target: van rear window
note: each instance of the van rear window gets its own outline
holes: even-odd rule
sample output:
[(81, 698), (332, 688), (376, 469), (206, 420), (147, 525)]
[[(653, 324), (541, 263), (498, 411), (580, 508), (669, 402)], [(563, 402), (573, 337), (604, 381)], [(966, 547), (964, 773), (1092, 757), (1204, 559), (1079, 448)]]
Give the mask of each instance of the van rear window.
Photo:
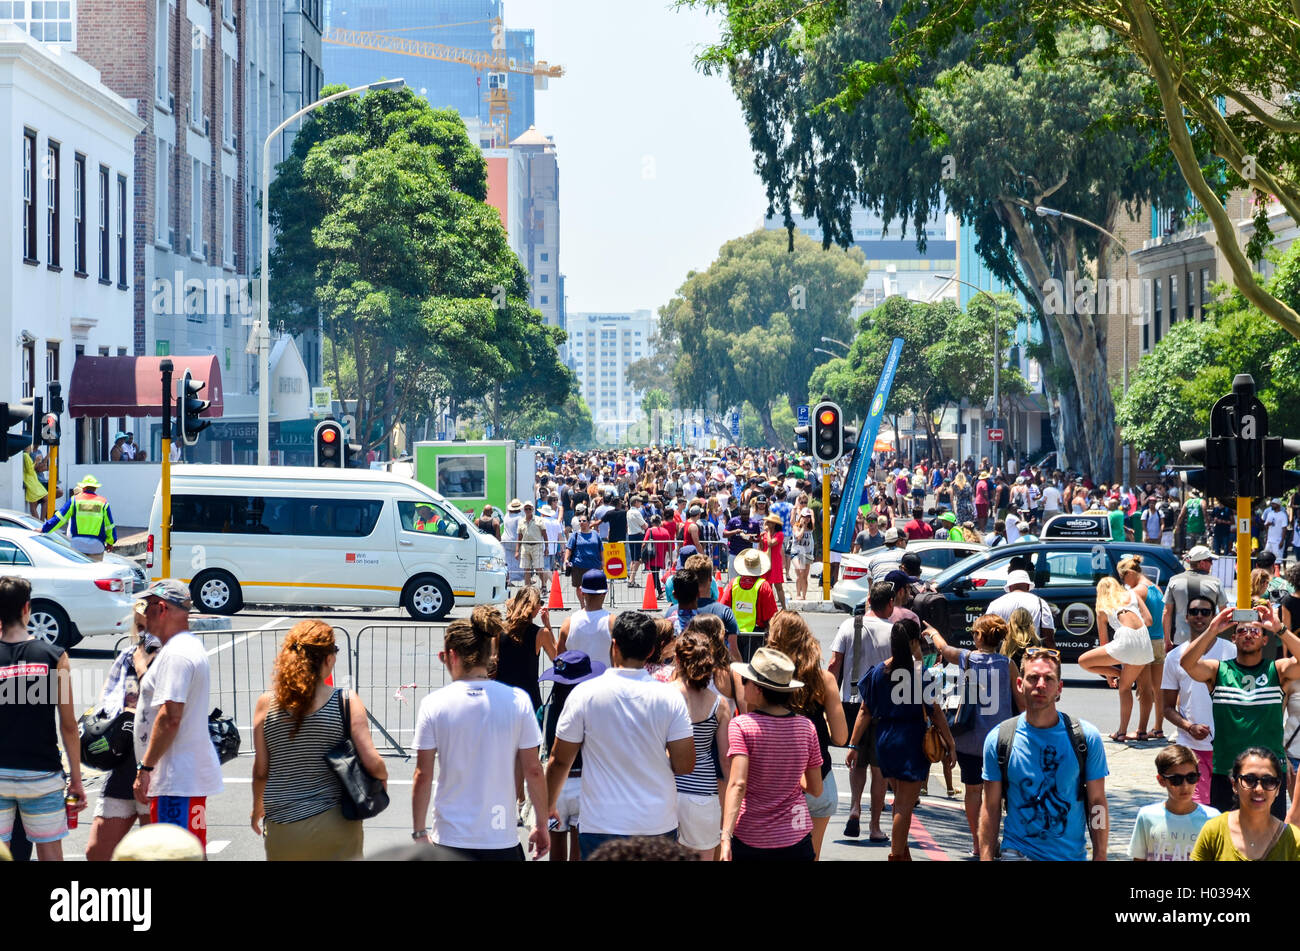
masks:
[(173, 532), (217, 534), (313, 536), (356, 538), (368, 537), (373, 531), (384, 505), (383, 500), (241, 496), (193, 496), (177, 495), (172, 500)]

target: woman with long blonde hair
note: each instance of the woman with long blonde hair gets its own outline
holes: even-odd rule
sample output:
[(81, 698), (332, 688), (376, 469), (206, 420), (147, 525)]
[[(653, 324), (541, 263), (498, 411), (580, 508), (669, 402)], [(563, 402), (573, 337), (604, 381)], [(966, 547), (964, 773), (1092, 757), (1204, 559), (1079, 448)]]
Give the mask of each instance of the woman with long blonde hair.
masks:
[(838, 791), (832, 770), (829, 749), (830, 745), (843, 746), (848, 740), (849, 734), (842, 704), (838, 701), (839, 688), (833, 675), (823, 668), (819, 643), (802, 617), (794, 611), (779, 611), (769, 624), (765, 645), (788, 656), (795, 665), (794, 677), (804, 685), (790, 696), (789, 708), (813, 722), (822, 756), (823, 791), (819, 797), (804, 794), (812, 821), (812, 842), (815, 861), (819, 856), (826, 828), (838, 809)]
[(1098, 674), (1119, 690), (1120, 718), (1119, 729), (1109, 737), (1116, 742), (1126, 742), (1129, 738), (1127, 731), (1133, 705), (1132, 688), (1154, 657), (1147, 628), (1153, 620), (1144, 600), (1138, 598), (1133, 590), (1125, 587), (1112, 577), (1104, 577), (1097, 584), (1096, 615), (1100, 646), (1083, 653), (1078, 662), (1083, 669)]
[(343, 790), (324, 754), (350, 733), (360, 762), (372, 777), (387, 782), (387, 769), (372, 742), (365, 706), (355, 691), (338, 689), (330, 684), (339, 651), (332, 627), (321, 620), (303, 620), (293, 626), (285, 637), (275, 664), (270, 691), (257, 698), (254, 714), (253, 806), (250, 825), (256, 834), (263, 835), (267, 860), (352, 860), (362, 858), (363, 838), (362, 823), (342, 817)]
[(1022, 607), (1013, 610), (1007, 622), (1007, 630), (1001, 644), (1001, 653), (1010, 659), (1018, 668), (1024, 653), (1028, 648), (1041, 646), (1041, 640), (1035, 628), (1034, 616), (1026, 609)]

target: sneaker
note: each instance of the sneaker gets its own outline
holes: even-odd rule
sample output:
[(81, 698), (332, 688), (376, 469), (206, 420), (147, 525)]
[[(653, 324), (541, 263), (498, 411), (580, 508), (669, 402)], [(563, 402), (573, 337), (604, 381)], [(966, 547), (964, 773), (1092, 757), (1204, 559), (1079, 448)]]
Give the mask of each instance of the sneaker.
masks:
[(851, 816), (847, 819), (844, 831), (844, 837), (857, 838), (860, 836), (860, 818), (855, 816)]

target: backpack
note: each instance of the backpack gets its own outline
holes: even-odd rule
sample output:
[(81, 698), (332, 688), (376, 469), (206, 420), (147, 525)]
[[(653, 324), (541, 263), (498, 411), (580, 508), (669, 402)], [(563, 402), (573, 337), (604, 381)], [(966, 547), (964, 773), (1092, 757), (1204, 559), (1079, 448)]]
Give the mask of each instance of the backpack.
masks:
[(945, 692), (943, 710), (951, 732), (954, 737), (968, 732), (974, 728), (978, 702), (972, 702), (968, 695), (969, 686), (968, 679), (969, 665), (968, 667), (969, 654), (964, 654), (959, 665), (959, 672), (955, 689), (950, 693)]
[(945, 639), (949, 637), (950, 622), (948, 602), (942, 593), (934, 591), (922, 590), (914, 596), (910, 608), (923, 623), (927, 623), (934, 627)]
[[(1079, 722), (1069, 715), (1062, 712), (1061, 716), (1068, 733), (1077, 758), (1079, 773), (1079, 779), (1076, 797), (1079, 802), (1086, 802), (1086, 775), (1087, 741)], [(997, 758), (1001, 782), (1005, 790), (1008, 779), (1008, 768), (1010, 753), (1020, 718), (1016, 716), (1004, 721), (998, 728), (997, 751)], [(1002, 808), (1004, 813), (1008, 806), (1008, 797), (1004, 791), (1002, 798)]]

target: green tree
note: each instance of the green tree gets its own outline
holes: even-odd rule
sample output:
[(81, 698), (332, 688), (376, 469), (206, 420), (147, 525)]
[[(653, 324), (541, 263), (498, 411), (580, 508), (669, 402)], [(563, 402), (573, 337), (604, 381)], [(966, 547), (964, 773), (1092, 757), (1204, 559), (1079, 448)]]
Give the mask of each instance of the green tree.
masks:
[[(554, 351), (564, 337), (527, 306), (527, 275), (508, 245), (497, 212), (486, 204), (486, 166), (455, 111), (435, 110), (408, 89), (341, 99), (310, 114), (270, 189), (270, 217), (279, 237), (271, 256), (273, 318), (295, 329), (314, 325), (318, 312), (323, 318), (337, 381), (350, 383), (358, 400), (358, 432), (382, 441), (399, 421), (413, 421), (445, 403), (457, 407), (499, 391), (511, 393), (512, 405), (527, 409), (530, 398), (562, 404), (571, 384)], [(350, 355), (346, 371), (341, 356)]]
[(1059, 292), (1094, 268), (1097, 283), (1116, 279), (1113, 241), (1069, 219), (1040, 219), (1035, 207), (1045, 203), (1115, 230), (1122, 210), (1145, 201), (1178, 208), (1184, 187), (1174, 174), (1147, 161), (1155, 140), (1148, 127), (1129, 121), (1142, 112), (1144, 87), (1136, 75), (1099, 69), (1082, 54), (1090, 48), (1087, 34), (1065, 31), (1054, 43), (1074, 55), (1049, 68), (1031, 53), (1010, 64), (963, 65), (971, 41), (957, 33), (946, 47), (913, 55), (891, 83), (877, 82), (870, 96), (853, 95), (853, 78), (893, 62), (896, 23), (906, 0), (848, 0), (813, 4), (770, 0), (697, 0), (727, 13), (722, 42), (701, 57), (706, 68), (726, 68), (749, 125), (758, 169), (768, 189), (770, 209), (791, 223), (796, 206), (817, 219), (826, 243), (846, 244), (852, 239), (851, 214), (858, 203), (877, 210), (889, 224), (911, 225), (923, 249), (925, 221), (946, 207), (976, 233), (976, 250), (996, 276), (1018, 287), (1043, 321), (1052, 363), (1071, 372), (1052, 375), (1056, 438), (1069, 464), (1101, 478), (1113, 469), (1114, 413), (1107, 377), (1106, 350), (1109, 316), (1097, 313), (1091, 301), (1083, 313)]
[(766, 445), (785, 445), (772, 425), (772, 403), (784, 397), (791, 408), (806, 401), (807, 380), (820, 359), (812, 350), (821, 336), (841, 337), (849, 328), (850, 304), (865, 280), (866, 270), (861, 251), (826, 251), (807, 238), (796, 237), (789, 253), (785, 234), (760, 230), (724, 244), (716, 261), (704, 272), (691, 272), (673, 299), (660, 312), (662, 326), (681, 343), (680, 355), (671, 373), (680, 405), (726, 407), (749, 401), (759, 413)]
[[(1182, 321), (1174, 325), (1149, 354), (1143, 357), (1131, 378), (1128, 396), (1120, 401), (1117, 416), (1128, 441), (1141, 450), (1157, 452), (1171, 459), (1177, 456), (1179, 440), (1201, 438), (1207, 433), (1211, 406), (1218, 398), (1230, 391), (1233, 375), (1249, 372), (1254, 378), (1259, 398), (1269, 412), (1269, 429), (1275, 434), (1300, 438), (1300, 405), (1293, 396), (1300, 390), (1300, 343), (1278, 323), (1265, 320), (1249, 296), (1238, 290), (1210, 304), (1203, 322)], [(1266, 294), (1300, 310), (1300, 244), (1294, 244), (1280, 260), (1272, 278), (1261, 285)]]

